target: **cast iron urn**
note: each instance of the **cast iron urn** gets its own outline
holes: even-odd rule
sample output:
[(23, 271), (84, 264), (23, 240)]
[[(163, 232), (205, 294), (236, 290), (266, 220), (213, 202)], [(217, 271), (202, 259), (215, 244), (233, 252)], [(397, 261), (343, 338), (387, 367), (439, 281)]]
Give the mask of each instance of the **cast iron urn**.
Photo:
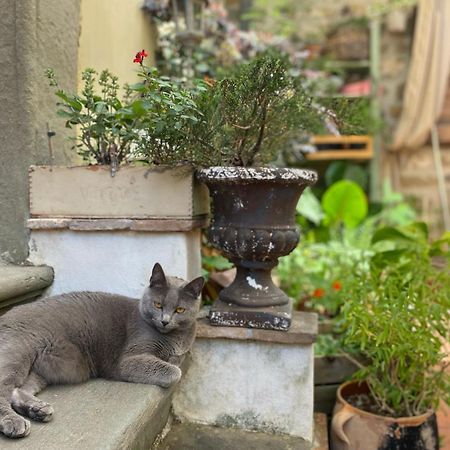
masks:
[(212, 325), (233, 326), (282, 330), (286, 330), (290, 327), (292, 312), (292, 303), (288, 296), (272, 282), (271, 271), (278, 263), (278, 258), (289, 254), (299, 242), (299, 230), (295, 222), (296, 205), (303, 190), (317, 181), (316, 172), (299, 169), (277, 168), (212, 167), (198, 171), (198, 178), (208, 186), (212, 200), (213, 217), (208, 232), (210, 242), (224, 254), (237, 268), (236, 276), (231, 285), (222, 290), (219, 297), (211, 308), (210, 321)]

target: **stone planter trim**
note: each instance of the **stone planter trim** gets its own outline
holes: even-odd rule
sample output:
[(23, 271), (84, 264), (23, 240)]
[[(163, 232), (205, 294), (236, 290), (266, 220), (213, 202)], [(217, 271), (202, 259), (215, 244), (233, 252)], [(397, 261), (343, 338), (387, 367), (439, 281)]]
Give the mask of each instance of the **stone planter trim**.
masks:
[(151, 219), (95, 219), (61, 218), (33, 218), (28, 220), (27, 225), (30, 230), (47, 230), (56, 229), (60, 230), (67, 229), (73, 231), (106, 231), (123, 230), (141, 232), (176, 232), (189, 231), (207, 226), (208, 220), (208, 215), (203, 215), (190, 219), (159, 218)]
[(215, 166), (204, 169), (197, 170), (197, 178), (202, 181), (222, 181), (230, 183), (234, 181), (239, 182), (246, 180), (250, 182), (267, 181), (274, 181), (288, 183), (294, 183), (298, 184), (302, 181), (306, 184), (312, 184), (316, 182), (318, 178), (317, 173), (311, 170), (273, 167), (229, 167)]

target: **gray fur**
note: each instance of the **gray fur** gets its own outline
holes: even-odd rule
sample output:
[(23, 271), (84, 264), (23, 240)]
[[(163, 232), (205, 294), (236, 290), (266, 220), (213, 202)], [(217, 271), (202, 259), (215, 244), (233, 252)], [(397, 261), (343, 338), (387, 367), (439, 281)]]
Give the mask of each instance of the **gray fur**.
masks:
[[(22, 437), (29, 434), (31, 424), (20, 415), (39, 421), (50, 421), (54, 410), (51, 406), (35, 397), (40, 390), (52, 384), (80, 383), (95, 377), (168, 387), (178, 382), (181, 376), (180, 363), (194, 342), (196, 329), (196, 317), (200, 303), (199, 297), (204, 280), (200, 277), (188, 283), (176, 278), (166, 278), (160, 264), (155, 264), (149, 285), (140, 301), (122, 296), (98, 292), (79, 292), (61, 295), (14, 308), (0, 318), (0, 432), (9, 437)], [(176, 312), (176, 308), (185, 308), (184, 312)]]

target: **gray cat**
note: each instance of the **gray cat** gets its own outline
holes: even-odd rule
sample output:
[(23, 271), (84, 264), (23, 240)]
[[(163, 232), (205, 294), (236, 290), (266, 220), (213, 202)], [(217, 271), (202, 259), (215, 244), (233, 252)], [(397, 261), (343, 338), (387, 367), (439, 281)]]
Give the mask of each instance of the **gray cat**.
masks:
[(117, 295), (98, 292), (80, 292), (61, 295), (14, 308), (0, 318), (0, 432), (9, 437), (14, 438), (28, 436), (31, 423), (20, 415), (44, 422), (51, 420), (53, 412), (52, 406), (34, 396), (49, 384), (80, 383), (96, 377), (168, 387), (178, 382), (181, 376), (179, 365), (194, 342), (196, 329), (196, 317), (200, 304), (199, 298), (204, 282), (202, 276), (188, 283), (178, 278), (166, 277), (160, 265), (156, 264), (153, 269), (149, 286), (145, 291), (141, 301)]

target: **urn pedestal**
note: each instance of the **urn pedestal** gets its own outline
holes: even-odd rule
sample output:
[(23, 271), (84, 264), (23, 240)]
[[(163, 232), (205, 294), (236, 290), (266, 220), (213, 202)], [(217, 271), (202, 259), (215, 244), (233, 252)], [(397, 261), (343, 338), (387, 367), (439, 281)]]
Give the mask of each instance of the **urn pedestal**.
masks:
[(211, 309), (210, 316), (211, 324), (216, 325), (285, 330), (290, 326), (292, 314), (292, 304), (287, 295), (272, 282), (271, 271), (278, 263), (278, 258), (288, 254), (295, 248), (299, 241), (299, 230), (295, 222), (296, 205), (303, 190), (317, 181), (316, 172), (298, 169), (275, 168), (212, 167), (198, 171), (197, 177), (208, 186), (212, 200), (213, 217), (208, 232), (210, 242), (237, 266), (237, 274), (232, 284), (223, 290)]

